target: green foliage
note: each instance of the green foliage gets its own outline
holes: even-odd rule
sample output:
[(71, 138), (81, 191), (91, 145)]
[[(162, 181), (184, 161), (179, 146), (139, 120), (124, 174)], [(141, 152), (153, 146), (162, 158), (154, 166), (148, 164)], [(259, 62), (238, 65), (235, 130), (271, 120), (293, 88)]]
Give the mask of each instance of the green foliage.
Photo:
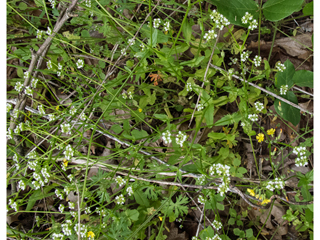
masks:
[(263, 13), (267, 20), (272, 21), (278, 21), (285, 18), (285, 17), (289, 16), (294, 12), (299, 11), (304, 0), (269, 0), (263, 5), (262, 10), (263, 8)]

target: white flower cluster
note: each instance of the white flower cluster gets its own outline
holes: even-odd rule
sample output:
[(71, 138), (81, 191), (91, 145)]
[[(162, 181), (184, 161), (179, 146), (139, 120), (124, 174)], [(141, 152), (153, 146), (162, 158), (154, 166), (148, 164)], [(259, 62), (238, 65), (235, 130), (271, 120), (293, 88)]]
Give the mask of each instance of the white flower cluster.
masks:
[(268, 189), (271, 191), (274, 191), (276, 189), (283, 189), (285, 186), (285, 184), (283, 180), (276, 178), (272, 181), (269, 181), (266, 187)]
[(125, 99), (130, 98), (128, 99), (133, 99), (133, 93), (131, 91), (129, 92), (124, 91), (122, 94), (122, 97)]
[(145, 46), (142, 42), (140, 45), (141, 51), (142, 53), (145, 49)]
[(85, 5), (89, 8), (91, 8), (91, 0), (85, 0)]
[(221, 239), (218, 234), (214, 234), (216, 235), (213, 237), (206, 237), (206, 239), (204, 240), (221, 240)]
[(15, 211), (18, 211), (19, 209), (17, 202), (16, 202), (11, 199), (9, 199), (9, 204), (11, 208), (15, 209)]
[(46, 184), (44, 183), (48, 183), (48, 179), (47, 178), (43, 178), (43, 176), (41, 176), (38, 172), (34, 172), (33, 174), (33, 178), (36, 179), (37, 183), (38, 181), (40, 185), (43, 186)]
[(32, 185), (33, 185), (35, 190), (39, 189), (41, 186), (39, 182), (37, 181), (32, 181)]
[(279, 62), (276, 64), (276, 68), (281, 72), (282, 72), (286, 69), (285, 65)]
[(90, 214), (91, 212), (91, 211), (90, 207), (86, 207), (84, 211), (86, 215), (87, 214)]
[(44, 31), (40, 30), (37, 30), (37, 36), (36, 37), (41, 40), (44, 34)]
[(280, 88), (280, 95), (285, 95), (287, 93), (288, 89), (288, 85), (282, 85)]
[(20, 82), (17, 82), (15, 85), (15, 89), (18, 93), (19, 92), (22, 90), (23, 86), (24, 85)]
[(131, 186), (126, 189), (126, 190), (129, 196), (131, 196), (133, 194), (133, 190)]
[(178, 134), (176, 137), (176, 143), (180, 145), (182, 147), (184, 142), (186, 141), (187, 137), (187, 135), (186, 134), (181, 132), (180, 130)]
[(229, 174), (230, 167), (226, 165), (223, 165), (219, 163), (217, 164), (213, 164), (209, 169), (209, 174), (215, 176), (221, 176), (222, 180), (222, 182), (217, 189), (221, 196), (228, 191), (229, 191), (230, 177), (230, 172)]
[(78, 214), (78, 212), (76, 211), (70, 211), (70, 213), (73, 218), (77, 218)]
[(192, 240), (198, 240), (198, 237), (194, 236), (193, 235)]
[(169, 23), (168, 21), (164, 23), (164, 31), (167, 32), (170, 30), (170, 21)]
[(71, 106), (70, 109), (70, 114), (73, 115), (77, 112), (77, 108), (76, 108), (73, 106)]
[(55, 8), (56, 4), (56, 0), (49, 0), (49, 1), (51, 4), (52, 8)]
[(63, 240), (64, 239), (64, 235), (61, 233), (53, 233), (51, 236), (53, 240)]
[(38, 110), (41, 115), (45, 115), (45, 111), (43, 105), (38, 105)]
[(49, 114), (48, 117), (49, 117), (49, 121), (55, 121), (57, 118), (58, 117), (53, 114)]
[(25, 94), (31, 96), (32, 96), (33, 92), (33, 90), (29, 87), (31, 86), (26, 86), (25, 90)]
[(193, 91), (192, 90), (192, 84), (190, 82), (186, 84), (186, 88), (187, 92)]
[(19, 124), (18, 124), (14, 130), (14, 133), (18, 134), (21, 132), (19, 131), (24, 131), (25, 130), (24, 123), (22, 122)]
[(116, 196), (115, 200), (116, 204), (120, 204), (118, 205), (123, 204), (124, 204), (125, 200), (124, 196), (123, 195), (122, 193), (121, 195), (117, 196)]
[(231, 58), (230, 56), (230, 60), (232, 61), (232, 64), (236, 64), (238, 60), (237, 58)]
[(128, 45), (131, 46), (135, 44), (135, 39), (133, 38), (128, 40)]
[(101, 211), (99, 207), (96, 211), (100, 216), (105, 217), (107, 212), (106, 211), (105, 209), (101, 209)]
[(12, 108), (12, 105), (8, 103), (6, 105), (6, 112), (9, 113)]
[(220, 29), (221, 30), (226, 26), (230, 24), (230, 23), (227, 18), (223, 16), (223, 15), (219, 13), (215, 10), (214, 10), (210, 13), (210, 17), (216, 25), (215, 27)]
[(70, 182), (72, 182), (74, 178), (74, 175), (70, 174), (67, 176)]
[(154, 28), (158, 28), (159, 27), (161, 23), (161, 19), (159, 18), (157, 18), (153, 20), (153, 26)]
[(8, 139), (9, 140), (13, 138), (13, 130), (9, 127), (7, 131), (6, 136)]
[[(35, 170), (38, 165), (38, 160), (33, 160), (35, 161), (28, 161), (28, 168), (31, 170), (35, 171)], [(33, 151), (32, 153), (34, 153)], [(30, 158), (32, 158), (31, 156)]]
[(264, 107), (262, 103), (260, 102), (255, 102), (255, 104), (254, 104), (257, 111), (260, 112), (262, 111)]
[(62, 133), (71, 134), (71, 127), (69, 123), (66, 123), (61, 125), (61, 129)]
[(258, 121), (258, 115), (256, 114), (249, 114), (248, 117), (249, 120), (255, 122), (253, 121)]
[(70, 193), (71, 189), (67, 186), (65, 186), (64, 191), (66, 194), (67, 195)]
[(78, 69), (82, 68), (84, 65), (84, 60), (80, 59), (78, 59), (78, 61), (76, 63)]
[(121, 50), (121, 55), (125, 56), (126, 54), (126, 49), (124, 48), (122, 49)]
[(25, 190), (26, 186), (26, 184), (24, 180), (20, 180), (18, 184), (19, 184), (19, 188), (22, 190)]
[[(87, 234), (88, 230), (87, 231), (87, 226), (83, 224), (81, 224), (80, 227), (80, 236), (83, 238), (85, 238)], [(75, 224), (74, 229), (77, 234), (78, 232), (79, 225), (77, 224)]]
[(31, 85), (32, 88), (36, 88), (37, 86), (38, 79), (36, 78), (32, 78)]
[(308, 164), (308, 159), (306, 155), (307, 151), (306, 147), (299, 146), (294, 148), (293, 153), (297, 155), (297, 157), (295, 161), (295, 164), (297, 167), (302, 166), (307, 166)]
[(61, 192), (58, 188), (57, 190), (56, 188), (55, 193), (59, 199), (63, 200), (64, 198), (63, 192)]
[(64, 152), (65, 157), (67, 160), (71, 160), (71, 158), (72, 158), (74, 154), (74, 150), (72, 149), (71, 145), (67, 145), (66, 148), (66, 150)]
[(30, 72), (26, 71), (25, 73), (24, 71), (24, 79), (28, 79), (30, 76)]
[(217, 37), (217, 35), (214, 30), (209, 30), (208, 33), (205, 33), (204, 38), (205, 39), (208, 41), (212, 39), (218, 38)]
[(60, 204), (58, 209), (59, 209), (60, 212), (63, 213), (65, 208), (66, 207), (62, 204)]
[(256, 67), (260, 66), (261, 64), (262, 59), (261, 56), (256, 55), (254, 59), (254, 63)]
[(253, 29), (257, 28), (257, 26), (258, 24), (256, 19), (253, 19), (253, 17), (250, 13), (246, 12), (245, 16), (242, 17), (241, 20), (243, 24), (245, 24), (249, 23), (249, 25), (248, 29), (251, 30), (255, 30)]
[(162, 138), (165, 144), (170, 144), (172, 142), (171, 138), (171, 134), (169, 130), (166, 131), (162, 133)]
[(201, 194), (198, 198), (198, 202), (201, 204), (205, 204), (205, 200), (203, 196)]
[(71, 220), (66, 220), (64, 224), (61, 224), (62, 230), (63, 233), (67, 236), (73, 235), (72, 234), (72, 224)]
[(197, 180), (200, 185), (204, 185), (206, 181), (206, 177), (203, 173), (198, 179), (197, 177)]
[(120, 187), (124, 185), (125, 184), (125, 180), (120, 176), (117, 176), (115, 180), (116, 180), (116, 181)]
[(74, 209), (75, 207), (75, 202), (68, 202), (68, 206), (70, 209)]
[(62, 70), (63, 66), (61, 63), (58, 63), (58, 70), (60, 70), (60, 71), (57, 71), (57, 76), (59, 76), (60, 78), (61, 74), (61, 70)]
[(198, 105), (197, 103), (196, 109), (197, 107), (197, 111), (201, 111), (204, 107), (204, 105), (200, 103)]
[(47, 35), (51, 35), (52, 33), (52, 31), (50, 27), (47, 27), (47, 32), (46, 30)]
[(222, 227), (222, 223), (217, 221), (218, 220), (214, 220), (214, 222), (212, 223), (214, 227), (217, 231), (221, 229)]
[(249, 51), (243, 51), (241, 54), (241, 61), (244, 62), (247, 60), (250, 54)]

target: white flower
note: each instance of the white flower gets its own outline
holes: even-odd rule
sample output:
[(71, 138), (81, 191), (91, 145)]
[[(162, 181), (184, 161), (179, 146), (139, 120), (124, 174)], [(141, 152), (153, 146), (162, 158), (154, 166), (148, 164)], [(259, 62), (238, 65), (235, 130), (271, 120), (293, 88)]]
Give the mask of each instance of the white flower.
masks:
[(286, 94), (288, 90), (288, 85), (282, 85), (280, 88), (280, 95), (286, 95)]
[(33, 92), (33, 91), (28, 85), (25, 89), (25, 94), (31, 96), (32, 96)]
[(250, 55), (248, 51), (245, 51), (241, 53), (241, 61), (244, 62), (248, 59), (249, 55)]
[(19, 110), (18, 109), (14, 109), (11, 114), (12, 117), (14, 118), (18, 118)]
[(125, 184), (125, 180), (120, 176), (117, 176), (116, 179), (117, 184), (118, 183), (120, 187), (124, 185)]
[(78, 61), (76, 63), (78, 69), (82, 68), (84, 65), (84, 60), (80, 59), (78, 59)]
[(223, 15), (219, 13), (215, 10), (214, 10), (210, 13), (210, 17), (216, 25), (216, 28), (219, 28), (221, 30), (226, 26), (230, 24), (230, 23), (227, 18), (223, 16)]
[(25, 181), (21, 180), (19, 182), (19, 188), (23, 190), (25, 190), (26, 186), (26, 185)]
[(50, 27), (46, 28), (48, 29), (46, 33), (48, 34), (46, 35), (51, 35), (52, 33), (52, 31)]
[(58, 63), (58, 70), (62, 70), (62, 66), (63, 67), (61, 63)]
[(36, 37), (41, 40), (44, 33), (44, 31), (38, 30), (37, 31), (37, 36)]
[(221, 229), (222, 227), (222, 223), (217, 221), (218, 220), (214, 220), (213, 225), (214, 227), (217, 231)]
[(231, 60), (233, 64), (236, 64), (238, 60), (237, 58), (231, 58), (230, 56), (230, 60)]
[(213, 31), (215, 30), (209, 30), (208, 33), (207, 32), (204, 36), (204, 40), (205, 39), (208, 41), (212, 39), (213, 39), (217, 38), (217, 34)]
[(133, 99), (133, 93), (132, 92), (128, 92), (128, 97), (129, 99)]
[(279, 62), (277, 62), (276, 67), (280, 72), (282, 72), (286, 69), (285, 65)]
[(47, 63), (47, 66), (49, 70), (52, 69), (52, 63), (50, 59)]
[(70, 209), (74, 209), (75, 207), (75, 203), (73, 202), (68, 202), (68, 206)]
[(179, 132), (176, 138), (177, 145), (178, 144), (182, 147), (184, 142), (186, 141), (187, 137), (188, 136), (180, 131)]
[(164, 31), (167, 32), (170, 30), (170, 21), (169, 23), (168, 21), (164, 23)]
[(80, 119), (83, 121), (87, 120), (86, 119), (86, 114), (85, 113), (81, 113), (80, 115)]
[(198, 202), (201, 204), (205, 204), (205, 200), (203, 196), (201, 194), (198, 198)]
[(40, 114), (43, 115), (45, 114), (45, 111), (43, 105), (38, 105), (38, 109)]
[(200, 185), (203, 185), (204, 184), (206, 180), (206, 176), (203, 174), (197, 179)]
[(126, 99), (129, 97), (127, 95), (126, 92), (123, 92), (122, 95), (123, 98)]
[(260, 102), (255, 102), (255, 104), (254, 104), (257, 111), (260, 112), (262, 111), (264, 107), (262, 103)]
[(65, 133), (70, 134), (71, 132), (70, 133), (71, 127), (69, 123), (66, 123), (61, 125), (61, 129), (62, 133)]
[(140, 45), (141, 49), (141, 51), (144, 51), (145, 50), (145, 46), (142, 42)]
[(60, 212), (63, 213), (65, 208), (66, 207), (62, 204), (60, 204), (58, 209), (59, 209)]
[(73, 106), (71, 106), (70, 110), (70, 114), (73, 115), (77, 112), (77, 109)]
[(125, 57), (126, 53), (126, 49), (124, 47), (121, 51), (121, 55), (124, 55)]
[(8, 103), (6, 105), (6, 110), (8, 114), (12, 108), (12, 105)]
[(67, 145), (66, 148), (66, 150), (64, 152), (65, 157), (67, 160), (71, 160), (71, 158), (72, 158), (74, 154), (74, 150), (72, 149), (71, 145)]
[(39, 189), (41, 186), (39, 182), (37, 181), (32, 181), (32, 185), (33, 185), (35, 190)]
[(258, 115), (256, 114), (249, 114), (248, 117), (249, 120), (254, 121), (258, 121)]
[(192, 85), (189, 81), (189, 83), (187, 83), (186, 88), (187, 92), (193, 91), (192, 90)]
[(72, 182), (74, 178), (74, 175), (70, 174), (67, 176), (70, 182)]
[(129, 196), (131, 196), (133, 193), (132, 187), (131, 186), (126, 189), (126, 190)]
[(254, 59), (254, 63), (256, 67), (260, 66), (261, 64), (262, 59), (261, 56), (256, 55)]
[(128, 40), (128, 45), (130, 46), (134, 45), (135, 41), (135, 39), (133, 38)]
[(18, 92), (20, 92), (22, 90), (23, 86), (24, 85), (20, 82), (17, 82), (15, 86), (15, 90)]
[(49, 117), (49, 121), (54, 121), (58, 118), (53, 114), (49, 114), (48, 117)]
[(30, 71), (29, 73), (28, 71), (24, 73), (24, 79), (26, 79), (30, 77)]
[(37, 86), (38, 79), (36, 78), (32, 78), (31, 85), (32, 88), (36, 88)]
[(158, 28), (160, 26), (161, 20), (160, 18), (157, 18), (153, 20), (153, 26), (154, 28)]
[(196, 105), (197, 111), (201, 111), (204, 107), (204, 105), (200, 103)]
[(257, 20), (255, 19), (249, 23), (249, 27), (248, 28), (249, 30), (253, 30), (257, 28), (258, 26)]
[(85, 0), (85, 5), (89, 8), (91, 8), (91, 0)]
[(120, 204), (118, 205), (123, 204), (124, 204), (125, 200), (124, 196), (122, 194), (118, 196), (116, 196), (115, 200), (116, 204)]
[(162, 133), (162, 138), (165, 144), (170, 144), (172, 142), (171, 138), (171, 134), (168, 129), (167, 131)]
[(56, 0), (49, 0), (50, 4), (51, 2), (51, 7), (54, 8), (55, 8), (56, 4)]

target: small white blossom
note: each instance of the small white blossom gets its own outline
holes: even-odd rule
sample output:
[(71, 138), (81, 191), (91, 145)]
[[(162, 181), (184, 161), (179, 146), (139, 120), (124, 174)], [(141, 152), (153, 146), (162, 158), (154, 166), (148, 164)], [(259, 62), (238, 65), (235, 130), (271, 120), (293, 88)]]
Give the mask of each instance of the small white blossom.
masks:
[(117, 184), (118, 183), (120, 187), (124, 185), (125, 184), (125, 180), (120, 176), (117, 176), (116, 179)]
[(126, 190), (129, 196), (131, 196), (133, 193), (132, 187), (131, 186), (126, 189)]
[(12, 105), (8, 103), (6, 105), (6, 112), (9, 113), (12, 108)]
[(70, 134), (71, 132), (71, 127), (69, 123), (66, 123), (61, 125), (61, 129), (62, 133)]
[(247, 60), (250, 54), (248, 51), (245, 51), (241, 53), (241, 61), (244, 62)]
[(126, 53), (126, 49), (124, 48), (122, 49), (121, 50), (121, 55), (124, 55), (125, 57)]
[(217, 231), (221, 229), (222, 227), (222, 223), (217, 221), (218, 220), (214, 220), (213, 225), (214, 227)]
[(67, 145), (66, 148), (66, 150), (64, 152), (65, 157), (68, 161), (69, 160), (72, 158), (74, 154), (74, 150), (72, 149), (71, 145)]
[(184, 142), (186, 141), (187, 137), (188, 136), (180, 131), (179, 132), (176, 138), (177, 145), (178, 144), (182, 147)]
[(165, 144), (170, 144), (172, 142), (171, 138), (171, 134), (169, 130), (167, 130), (167, 131), (162, 133), (162, 138)]
[(217, 38), (217, 34), (213, 31), (215, 30), (209, 30), (208, 33), (207, 32), (204, 36), (204, 40), (205, 39), (208, 41), (212, 39), (213, 39)]
[(232, 61), (232, 64), (236, 64), (238, 60), (237, 58), (231, 58), (230, 56), (230, 60)]
[(53, 114), (49, 114), (48, 117), (49, 115), (49, 121), (55, 121), (57, 118), (58, 117)]
[(126, 99), (129, 97), (127, 95), (126, 92), (123, 92), (122, 95), (123, 98)]
[(140, 45), (141, 49), (141, 51), (144, 51), (145, 50), (145, 46), (142, 42)]
[(25, 190), (26, 186), (26, 184), (24, 180), (20, 180), (19, 183), (19, 188), (23, 190)]
[(260, 102), (255, 102), (255, 104), (254, 104), (257, 111), (260, 112), (262, 111), (264, 107), (262, 103)]
[(41, 40), (44, 34), (44, 31), (38, 30), (37, 31), (37, 36), (36, 37)]
[(78, 61), (76, 63), (78, 69), (82, 68), (84, 65), (84, 60), (80, 59), (78, 59)]
[(286, 94), (288, 90), (288, 85), (282, 85), (280, 88), (280, 95), (286, 95)]
[(134, 45), (135, 41), (135, 39), (133, 38), (128, 40), (128, 45), (130, 46)]
[(192, 90), (192, 85), (189, 81), (189, 83), (187, 83), (186, 88), (187, 92), (193, 91)]
[(256, 67), (260, 66), (261, 64), (262, 59), (261, 56), (256, 55), (254, 59), (254, 63)]
[(279, 62), (276, 64), (276, 68), (281, 72), (282, 72), (286, 69), (285, 65)]
[(37, 181), (32, 181), (32, 185), (33, 185), (35, 190), (39, 189), (41, 186), (39, 182)]
[(198, 198), (198, 202), (201, 204), (205, 204), (205, 200), (203, 196), (201, 194)]
[(133, 99), (133, 93), (132, 92), (128, 92), (128, 97), (129, 99)]
[(62, 204), (60, 204), (58, 209), (59, 209), (60, 212), (63, 213), (65, 208), (66, 207)]
[(116, 196), (115, 200), (116, 204), (120, 204), (118, 205), (123, 204), (124, 204), (125, 200), (124, 196), (122, 194), (118, 196)]
[(80, 120), (85, 121), (86, 119), (86, 114), (85, 113), (81, 113), (80, 116)]
[(37, 86), (38, 79), (36, 78), (32, 78), (31, 85), (32, 88), (36, 88)]
[(248, 117), (249, 120), (252, 121), (258, 121), (258, 115), (256, 114), (249, 114)]
[(24, 79), (28, 79), (30, 76), (30, 71), (29, 73), (28, 71), (24, 73)]
[(38, 105), (38, 110), (41, 115), (44, 115), (45, 113), (45, 111), (43, 105)]
[(242, 17), (241, 20), (243, 24), (247, 24), (248, 22), (249, 21), (253, 19), (253, 17), (250, 13), (246, 12), (245, 16)]
[(200, 103), (196, 105), (197, 111), (201, 111), (204, 107), (204, 105)]
[(22, 90), (23, 86), (24, 85), (20, 82), (17, 82), (15, 86), (15, 90), (18, 92), (20, 92)]
[(52, 63), (50, 59), (47, 63), (47, 66), (49, 70), (52, 69)]
[(58, 63), (58, 70), (62, 70), (63, 65), (60, 63)]
[(70, 174), (67, 176), (70, 182), (72, 182), (74, 178), (74, 175)]
[(74, 209), (75, 207), (75, 203), (73, 202), (68, 202), (68, 206), (70, 209)]
[(153, 20), (153, 26), (154, 28), (158, 28), (159, 27), (161, 23), (161, 19), (159, 18), (157, 18)]
[(54, 8), (55, 8), (56, 4), (57, 4), (56, 0), (49, 0), (50, 4), (51, 2), (51, 7)]
[(33, 92), (33, 91), (28, 85), (25, 89), (25, 94), (31, 96), (32, 96)]
[(47, 35), (51, 35), (52, 33), (52, 31), (50, 27), (46, 28), (49, 30), (46, 31)]
[(169, 23), (168, 21), (164, 23), (164, 31), (167, 32), (170, 30), (170, 21)]

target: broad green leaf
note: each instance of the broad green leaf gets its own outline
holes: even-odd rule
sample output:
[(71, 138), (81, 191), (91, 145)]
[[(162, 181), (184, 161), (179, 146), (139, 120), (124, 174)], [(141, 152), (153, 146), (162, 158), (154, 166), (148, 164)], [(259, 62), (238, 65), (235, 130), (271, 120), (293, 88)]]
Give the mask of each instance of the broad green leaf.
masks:
[(193, 173), (199, 173), (198, 168), (195, 164), (190, 164), (183, 166), (181, 169), (188, 172)]
[(299, 11), (304, 0), (268, 0), (262, 7), (265, 18), (270, 21), (278, 21), (287, 17), (293, 13), (294, 12)]
[(246, 232), (246, 237), (249, 238), (253, 236), (253, 231), (250, 227), (250, 229), (247, 229)]
[(303, 87), (308, 87), (313, 88), (313, 72), (305, 70), (299, 70), (294, 73), (292, 81), (298, 86)]
[(239, 236), (241, 232), (242, 231), (238, 228), (234, 228), (236, 229), (233, 229), (234, 234), (237, 236)]
[(213, 125), (214, 109), (214, 105), (212, 104), (208, 104), (210, 105), (206, 108), (205, 112), (204, 117), (206, 120), (206, 121), (208, 127), (212, 127)]
[(88, 30), (82, 30), (81, 32), (81, 36), (86, 38), (90, 38), (90, 34), (89, 34)]
[(135, 129), (135, 131), (134, 129), (131, 133), (132, 135), (135, 139), (139, 139), (147, 137), (149, 135), (146, 131), (142, 130), (140, 131)]
[(305, 16), (314, 15), (313, 12), (313, 1), (305, 5), (305, 7), (303, 9), (303, 13)]
[(154, 114), (154, 117), (165, 122), (166, 121), (170, 120), (168, 116), (164, 114)]
[(295, 69), (293, 64), (288, 60), (286, 60), (286, 61), (284, 64), (286, 68), (283, 72), (278, 72), (276, 75), (276, 84), (275, 84), (277, 88), (279, 88), (283, 85), (288, 85), (288, 89), (290, 89), (294, 84), (293, 80), (292, 80), (295, 73)]
[(139, 211), (135, 209), (132, 210), (128, 209), (126, 211), (127, 216), (132, 220), (135, 221), (137, 221), (139, 216)]
[(238, 173), (243, 174), (247, 172), (247, 170), (245, 168), (241, 167), (238, 168)]
[[(286, 120), (290, 122), (295, 126), (300, 122), (301, 115), (300, 114), (300, 110), (292, 106), (277, 99), (276, 99), (274, 103), (274, 106), (277, 113)], [(298, 104), (298, 102), (297, 98), (293, 92), (292, 91), (288, 91), (286, 96), (282, 97), (296, 104)]]
[(235, 158), (233, 162), (234, 166), (240, 166), (241, 162), (241, 160), (240, 160), (236, 158), (236, 160)]
[(187, 18), (186, 20), (182, 26), (183, 37), (185, 38), (185, 41), (189, 46), (190, 44), (192, 30), (191, 26), (192, 27), (189, 21), (188, 20)]
[(219, 120), (213, 125), (218, 126), (222, 126), (236, 123), (240, 121), (242, 117), (240, 113), (241, 112), (237, 112), (235, 113), (226, 115)]
[(217, 203), (216, 205), (218, 210), (223, 211), (224, 209), (224, 205), (220, 203)]
[(157, 43), (158, 31), (160, 30), (156, 29), (153, 29), (152, 38), (152, 47), (155, 47)]
[(232, 217), (236, 217), (237, 215), (237, 213), (235, 209), (231, 208), (229, 209), (229, 213)]
[(218, 12), (222, 14), (224, 16), (229, 20), (231, 24), (243, 26), (247, 26), (242, 24), (241, 19), (246, 13), (247, 12), (253, 15), (253, 19), (254, 19), (258, 20), (259, 16), (258, 8), (258, 4), (253, 0), (212, 0), (208, 1), (210, 2), (218, 8)]
[(194, 59), (188, 61), (182, 62), (179, 64), (182, 66), (186, 65), (192, 67), (197, 67), (205, 57), (204, 56), (200, 56), (196, 58), (192, 58)]
[(116, 124), (115, 124), (111, 126), (111, 130), (118, 134), (122, 131), (122, 129), (120, 125)]
[(209, 137), (215, 140), (226, 140), (226, 134), (224, 133), (211, 132), (208, 134), (208, 138)]
[(134, 196), (137, 203), (143, 206), (149, 207), (149, 205), (150, 205), (148, 200), (146, 194), (141, 191), (142, 190), (136, 190), (138, 191), (134, 191)]
[(27, 9), (27, 4), (23, 2), (20, 2), (19, 6), (17, 7), (21, 10), (23, 10)]

